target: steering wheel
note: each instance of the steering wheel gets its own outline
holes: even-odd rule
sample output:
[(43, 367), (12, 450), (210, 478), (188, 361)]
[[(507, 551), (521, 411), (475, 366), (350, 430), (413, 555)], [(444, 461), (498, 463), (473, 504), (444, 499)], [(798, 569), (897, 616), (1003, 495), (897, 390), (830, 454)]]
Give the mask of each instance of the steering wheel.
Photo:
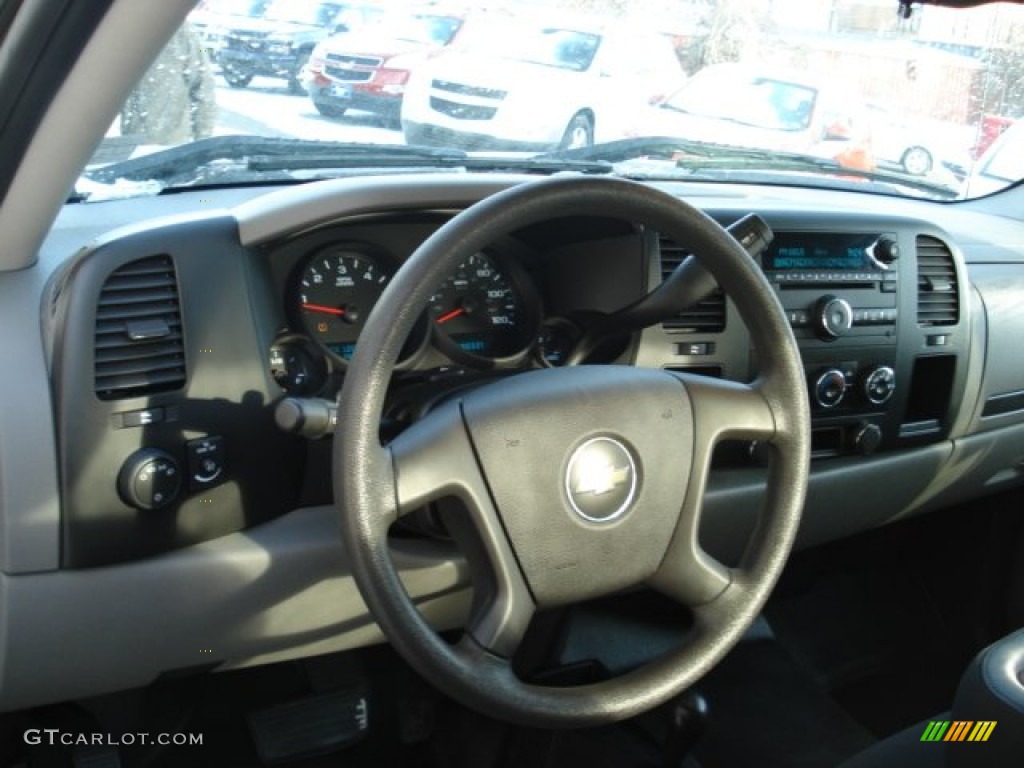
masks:
[[(609, 178), (560, 177), (520, 185), (489, 197), (451, 219), (422, 244), (396, 274), (373, 309), (345, 375), (334, 442), (333, 480), (345, 548), (356, 584), (387, 638), (404, 659), (431, 683), (471, 708), (521, 724), (543, 727), (580, 727), (622, 720), (659, 705), (688, 688), (726, 654), (758, 614), (780, 574), (796, 535), (807, 486), (810, 430), (802, 364), (793, 334), (766, 279), (738, 243), (707, 215), (667, 193), (629, 181)], [(560, 216), (609, 216), (640, 223), (690, 247), (736, 303), (758, 353), (759, 377), (750, 385), (664, 371), (612, 365), (530, 370), (473, 390), (436, 408), (384, 447), (377, 436), (386, 392), (401, 347), (436, 287), (465, 259), (522, 227)], [(522, 682), (510, 662), (535, 611), (646, 584), (692, 608), (694, 623), (679, 647), (658, 659), (607, 681), (573, 687), (548, 687)], [(387, 535), (390, 524), (431, 500), (459, 497), (489, 567), (487, 577), (474, 580), (476, 606), (459, 641), (451, 644), (433, 630), (413, 606), (388, 555)], [(703, 550), (698, 541), (698, 523), (714, 444), (727, 438), (759, 441), (771, 448), (763, 511), (740, 563), (729, 569)]]

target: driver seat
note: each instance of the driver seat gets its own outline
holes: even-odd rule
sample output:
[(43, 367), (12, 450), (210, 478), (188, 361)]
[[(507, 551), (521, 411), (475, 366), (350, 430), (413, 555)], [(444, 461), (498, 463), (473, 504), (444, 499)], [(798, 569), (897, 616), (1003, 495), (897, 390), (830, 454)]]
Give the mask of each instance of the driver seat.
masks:
[[(993, 768), (1005, 766), (1019, 766), (1024, 756), (1024, 628), (997, 641), (978, 653), (961, 678), (951, 712), (935, 716), (932, 721), (970, 722), (975, 724), (985, 721), (995, 723), (986, 741), (970, 741), (975, 726), (955, 731), (951, 725), (941, 743), (930, 743), (922, 739), (930, 722), (919, 723), (881, 741), (843, 763), (841, 768), (883, 768), (901, 766), (964, 768)], [(949, 738), (962, 734), (963, 742)]]

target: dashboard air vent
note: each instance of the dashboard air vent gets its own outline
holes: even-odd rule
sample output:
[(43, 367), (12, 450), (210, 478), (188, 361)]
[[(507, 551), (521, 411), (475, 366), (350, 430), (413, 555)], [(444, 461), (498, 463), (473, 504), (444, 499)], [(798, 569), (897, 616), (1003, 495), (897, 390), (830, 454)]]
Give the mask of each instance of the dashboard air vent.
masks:
[(923, 326), (946, 326), (958, 324), (959, 316), (959, 302), (957, 280), (954, 257), (947, 245), (938, 239), (927, 236), (918, 236), (916, 243), (918, 270), (918, 306), (917, 315), (918, 323)]
[(168, 255), (159, 255), (127, 263), (110, 274), (101, 291), (97, 309), (95, 335), (95, 392), (101, 400), (110, 400), (131, 397), (180, 388), (186, 379), (184, 344), (179, 301), (174, 263)]
[[(726, 313), (725, 296), (721, 289), (717, 288), (711, 295), (674, 317), (662, 322), (663, 328), (676, 332), (691, 333), (716, 333), (724, 330)], [(691, 253), (667, 238), (659, 236), (659, 246), (662, 280), (666, 279), (672, 271)]]

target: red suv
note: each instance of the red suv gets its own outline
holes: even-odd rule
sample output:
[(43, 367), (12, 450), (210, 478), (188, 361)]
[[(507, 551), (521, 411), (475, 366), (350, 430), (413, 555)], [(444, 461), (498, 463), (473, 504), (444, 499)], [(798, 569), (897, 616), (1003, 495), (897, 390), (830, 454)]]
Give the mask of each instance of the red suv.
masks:
[(329, 117), (341, 117), (350, 108), (380, 113), (391, 123), (398, 123), (402, 99), (412, 69), (454, 40), (465, 20), (462, 14), (425, 12), (404, 14), (397, 19), (393, 17), (370, 25), (357, 32), (334, 36), (317, 45), (301, 76), (302, 84), (320, 113)]

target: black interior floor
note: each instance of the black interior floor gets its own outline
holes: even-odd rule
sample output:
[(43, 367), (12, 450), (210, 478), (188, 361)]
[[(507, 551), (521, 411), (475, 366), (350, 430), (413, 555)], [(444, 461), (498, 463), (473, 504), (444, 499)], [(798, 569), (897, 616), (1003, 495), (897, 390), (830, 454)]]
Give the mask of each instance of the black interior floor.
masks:
[(880, 738), (950, 709), (962, 671), (977, 651), (1010, 629), (1006, 606), (1012, 599), (1008, 591), (1020, 536), (1019, 495), (1010, 493), (899, 523), (793, 557), (765, 612), (779, 640), (800, 665), (862, 724)]
[(710, 717), (707, 729), (695, 748), (695, 757), (704, 768), (729, 765), (735, 768), (770, 766), (781, 768), (804, 768), (833, 766), (873, 743), (873, 737), (841, 708), (776, 641), (761, 639), (742, 643), (697, 686), (708, 701)]

